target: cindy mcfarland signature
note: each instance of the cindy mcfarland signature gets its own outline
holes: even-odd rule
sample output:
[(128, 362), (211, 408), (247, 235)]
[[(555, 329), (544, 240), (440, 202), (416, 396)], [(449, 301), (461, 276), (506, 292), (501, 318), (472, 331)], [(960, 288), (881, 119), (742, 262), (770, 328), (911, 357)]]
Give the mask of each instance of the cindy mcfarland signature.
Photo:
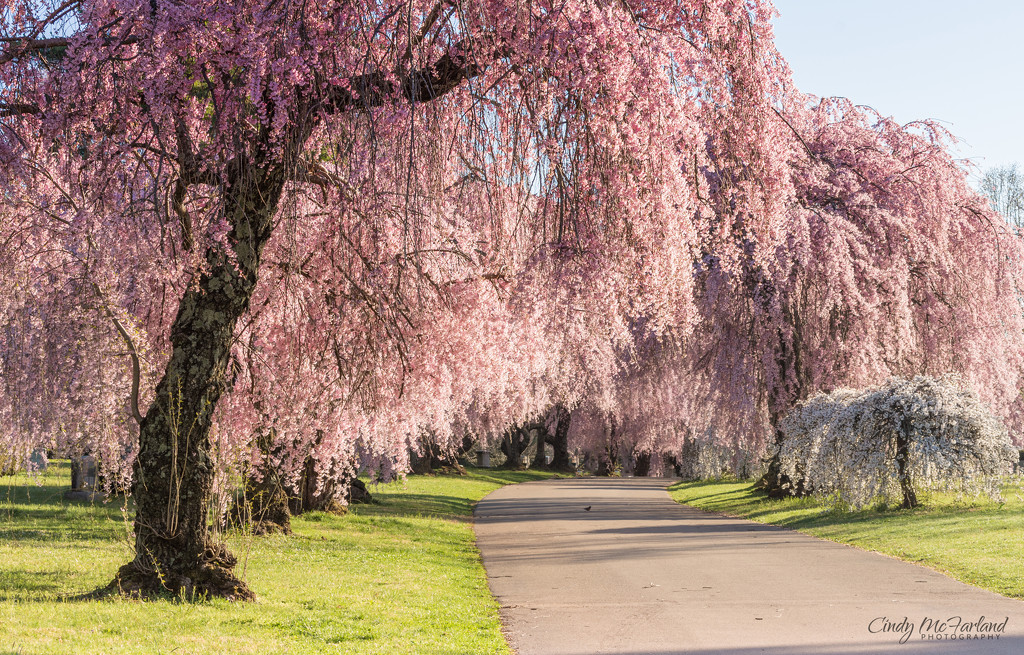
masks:
[(925, 641), (936, 640), (951, 640), (998, 639), (1005, 631), (1008, 621), (1008, 617), (993, 619), (981, 616), (976, 619), (954, 616), (943, 619), (925, 617), (916, 622), (907, 617), (893, 618), (884, 616), (875, 618), (868, 623), (868, 631), (873, 634), (888, 634), (899, 635), (899, 643), (905, 644), (917, 635), (917, 639)]

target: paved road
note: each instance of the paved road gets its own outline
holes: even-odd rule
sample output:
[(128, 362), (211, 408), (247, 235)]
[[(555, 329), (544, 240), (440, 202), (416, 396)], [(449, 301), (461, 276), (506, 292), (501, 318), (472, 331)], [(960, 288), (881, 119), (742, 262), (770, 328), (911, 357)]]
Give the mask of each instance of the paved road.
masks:
[[(806, 655), (886, 653), (939, 654), (1024, 654), (1024, 603), (961, 584), (929, 569), (775, 527), (709, 514), (674, 503), (663, 489), (672, 481), (646, 478), (608, 479), (588, 478), (525, 483), (499, 489), (477, 504), (475, 528), (491, 588), (500, 605), (507, 636), (519, 655), (666, 655), (672, 653)], [(965, 635), (999, 634), (999, 639), (922, 640), (922, 622), (933, 636), (942, 621), (958, 616), (966, 622), (1006, 623), (1001, 633), (970, 628)], [(905, 616), (912, 630), (905, 644), (900, 644)], [(957, 634), (948, 622), (942, 635)]]

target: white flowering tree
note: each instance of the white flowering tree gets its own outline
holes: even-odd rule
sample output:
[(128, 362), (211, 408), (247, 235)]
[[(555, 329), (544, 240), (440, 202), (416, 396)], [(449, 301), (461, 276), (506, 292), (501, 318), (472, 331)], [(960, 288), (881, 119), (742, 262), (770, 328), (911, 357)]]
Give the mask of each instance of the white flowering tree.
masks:
[(935, 378), (920, 375), (910, 380), (893, 378), (882, 386), (860, 390), (843, 389), (816, 395), (794, 408), (779, 425), (785, 436), (780, 456), (783, 470), (792, 480), (800, 480), (811, 493), (858, 508), (880, 498), (889, 499), (900, 498), (903, 509), (918, 506), (915, 488), (955, 489), (971, 493), (984, 493), (999, 498), (999, 475), (1011, 472), (1016, 455), (1007, 431), (1000, 421), (981, 403), (976, 393), (953, 375)]

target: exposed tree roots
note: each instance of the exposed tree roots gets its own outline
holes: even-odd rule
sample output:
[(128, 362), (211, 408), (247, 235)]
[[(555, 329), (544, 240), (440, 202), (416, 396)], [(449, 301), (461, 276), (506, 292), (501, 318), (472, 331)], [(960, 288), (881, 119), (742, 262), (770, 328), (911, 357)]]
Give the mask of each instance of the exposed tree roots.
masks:
[(106, 596), (117, 595), (138, 600), (170, 596), (188, 601), (202, 600), (212, 598), (223, 598), (234, 601), (255, 601), (256, 597), (253, 591), (232, 572), (237, 560), (225, 547), (218, 545), (210, 548), (200, 563), (190, 569), (160, 571), (144, 570), (135, 562), (122, 566), (113, 581), (106, 587), (97, 591), (94, 596)]

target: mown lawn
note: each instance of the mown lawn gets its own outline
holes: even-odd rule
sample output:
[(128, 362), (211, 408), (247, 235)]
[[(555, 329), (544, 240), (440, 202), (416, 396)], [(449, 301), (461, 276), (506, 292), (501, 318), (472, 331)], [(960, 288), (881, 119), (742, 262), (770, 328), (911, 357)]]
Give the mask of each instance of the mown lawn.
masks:
[(1003, 492), (1005, 503), (1001, 504), (986, 498), (958, 498), (951, 494), (931, 493), (921, 496), (923, 506), (912, 510), (876, 508), (853, 512), (827, 511), (818, 501), (809, 498), (770, 500), (755, 490), (749, 481), (710, 481), (674, 484), (668, 491), (676, 501), (702, 509), (795, 529), (819, 537), (882, 553), (933, 568), (963, 582), (985, 588), (1010, 597), (1024, 599), (1024, 488), (1019, 482), (1005, 486)]
[(258, 603), (207, 602), (99, 600), (73, 599), (109, 582), (117, 568), (130, 558), (129, 528), (118, 504), (69, 503), (61, 497), (71, 477), (66, 463), (56, 463), (40, 479), (28, 480), (25, 475), (0, 478), (0, 653), (148, 653), (207, 654), (214, 653), (505, 654), (510, 652), (500, 632), (497, 607), (487, 587), (470, 520), (473, 504), (490, 491), (508, 483), (548, 477), (544, 473), (473, 470), (465, 477), (415, 477), (370, 489), (380, 504), (354, 507), (345, 517), (316, 513), (293, 519), (294, 536), (254, 537), (236, 534), (228, 538), (246, 580), (259, 596)]

